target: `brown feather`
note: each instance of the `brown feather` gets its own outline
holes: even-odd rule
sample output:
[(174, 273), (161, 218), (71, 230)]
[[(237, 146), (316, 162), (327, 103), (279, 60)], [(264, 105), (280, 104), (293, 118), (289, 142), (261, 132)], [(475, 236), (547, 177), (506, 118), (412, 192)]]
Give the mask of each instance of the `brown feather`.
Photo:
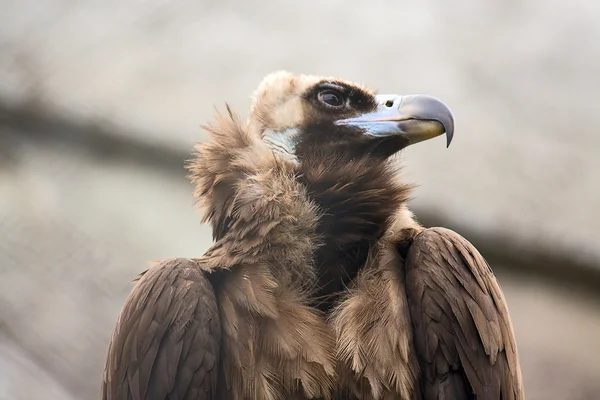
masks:
[(409, 250), (405, 264), (407, 280), (406, 285), (412, 320), (415, 330), (415, 343), (420, 365), (423, 372), (422, 380), (424, 399), (457, 398), (495, 400), (520, 400), (524, 398), (521, 375), (513, 331), (506, 303), (498, 282), (484, 259), (470, 243), (456, 233), (444, 228), (432, 228), (424, 231), (415, 238)]
[(137, 400), (165, 399), (169, 396), (180, 399), (213, 399), (216, 394), (217, 376), (221, 330), (216, 300), (211, 286), (196, 262), (186, 259), (171, 259), (155, 265), (143, 274), (126, 301), (110, 344), (102, 389), (102, 398), (106, 400), (126, 399)]
[(387, 394), (396, 393), (402, 399), (410, 399), (415, 389), (415, 385), (418, 375), (418, 365), (412, 349), (412, 332), (404, 288), (404, 277), (402, 273), (400, 257), (392, 246), (382, 244), (375, 247), (364, 268), (360, 272), (349, 291), (332, 316), (332, 323), (337, 334), (338, 361), (350, 372), (345, 374), (355, 380), (365, 379), (363, 388), (355, 388), (355, 394), (360, 398), (369, 398), (378, 399)]
[[(309, 307), (309, 293), (315, 285), (316, 274), (312, 256), (321, 241), (316, 229), (318, 218), (317, 206), (308, 198), (305, 187), (298, 181), (296, 166), (276, 157), (260, 139), (247, 133), (234, 116), (227, 118), (220, 116), (210, 132), (217, 132), (209, 143), (197, 146), (197, 157), (190, 168), (192, 179), (200, 189), (198, 195), (207, 211), (207, 219), (220, 228), (215, 233), (216, 242), (201, 259), (217, 284), (218, 297), (223, 323), (223, 354), (222, 373), (225, 378), (218, 389), (231, 398), (276, 399), (299, 390), (309, 397), (328, 397), (333, 385), (334, 366), (333, 357), (333, 335), (319, 311)], [(228, 183), (214, 185), (216, 172), (223, 178)], [(216, 161), (221, 167), (218, 171), (210, 168)], [(225, 187), (231, 191), (223, 196)], [(237, 140), (230, 136), (243, 135)]]

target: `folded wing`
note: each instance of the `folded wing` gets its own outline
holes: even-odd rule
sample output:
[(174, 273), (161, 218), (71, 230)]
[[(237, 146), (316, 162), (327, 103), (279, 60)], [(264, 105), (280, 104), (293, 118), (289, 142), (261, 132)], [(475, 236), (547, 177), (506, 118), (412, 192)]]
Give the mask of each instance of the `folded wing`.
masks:
[(128, 297), (122, 310), (110, 343), (102, 388), (102, 399), (107, 400), (143, 400), (186, 399), (208, 400), (216, 398), (217, 375), (221, 332), (217, 305), (213, 289), (196, 261), (187, 259), (172, 259), (158, 263), (143, 274)]
[(414, 339), (419, 363), (421, 367), (423, 396), (428, 399), (520, 400), (524, 398), (518, 356), (512, 327), (506, 303), (498, 282), (486, 261), (468, 241), (453, 231), (442, 228), (431, 228), (424, 231), (416, 237), (408, 251), (405, 264), (407, 297), (414, 329)]

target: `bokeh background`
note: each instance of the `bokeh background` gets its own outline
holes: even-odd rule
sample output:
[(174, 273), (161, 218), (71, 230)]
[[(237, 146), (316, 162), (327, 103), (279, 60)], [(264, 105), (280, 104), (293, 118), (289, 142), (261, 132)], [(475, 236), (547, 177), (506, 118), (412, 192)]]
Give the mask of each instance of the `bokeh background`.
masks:
[(168, 257), (201, 255), (210, 243), (209, 229), (200, 223), (183, 166), (194, 142), (204, 139), (199, 126), (227, 102), (245, 115), (250, 94), (265, 74), (279, 69), (343, 77), (387, 92), (432, 94), (444, 100), (454, 111), (457, 121), (455, 140), (448, 150), (441, 138), (408, 149), (403, 156), (407, 177), (420, 185), (411, 204), (425, 224), (452, 227), (477, 245), (490, 261), (503, 286), (515, 326), (528, 399), (600, 399), (600, 133), (600, 6), (589, 0), (540, 0), (314, 1), (87, 0), (0, 0), (0, 399), (97, 399), (109, 337), (133, 278), (154, 260)]

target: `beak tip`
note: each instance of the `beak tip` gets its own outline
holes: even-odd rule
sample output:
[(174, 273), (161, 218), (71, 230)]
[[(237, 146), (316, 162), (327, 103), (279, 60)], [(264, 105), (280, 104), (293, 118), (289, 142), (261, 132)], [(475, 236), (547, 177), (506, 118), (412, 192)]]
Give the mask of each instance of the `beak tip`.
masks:
[(447, 144), (446, 148), (447, 147), (448, 149), (453, 139), (453, 130), (446, 132)]

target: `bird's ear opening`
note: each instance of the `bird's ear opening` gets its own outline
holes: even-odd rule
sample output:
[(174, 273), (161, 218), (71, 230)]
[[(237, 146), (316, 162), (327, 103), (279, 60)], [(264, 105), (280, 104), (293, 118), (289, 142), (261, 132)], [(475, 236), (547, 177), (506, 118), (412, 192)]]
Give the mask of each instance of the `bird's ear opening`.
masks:
[(286, 129), (277, 131), (270, 129), (266, 129), (262, 134), (262, 139), (273, 151), (277, 155), (297, 164), (298, 160), (296, 153), (296, 148), (300, 139), (300, 132), (299, 128), (288, 128)]

